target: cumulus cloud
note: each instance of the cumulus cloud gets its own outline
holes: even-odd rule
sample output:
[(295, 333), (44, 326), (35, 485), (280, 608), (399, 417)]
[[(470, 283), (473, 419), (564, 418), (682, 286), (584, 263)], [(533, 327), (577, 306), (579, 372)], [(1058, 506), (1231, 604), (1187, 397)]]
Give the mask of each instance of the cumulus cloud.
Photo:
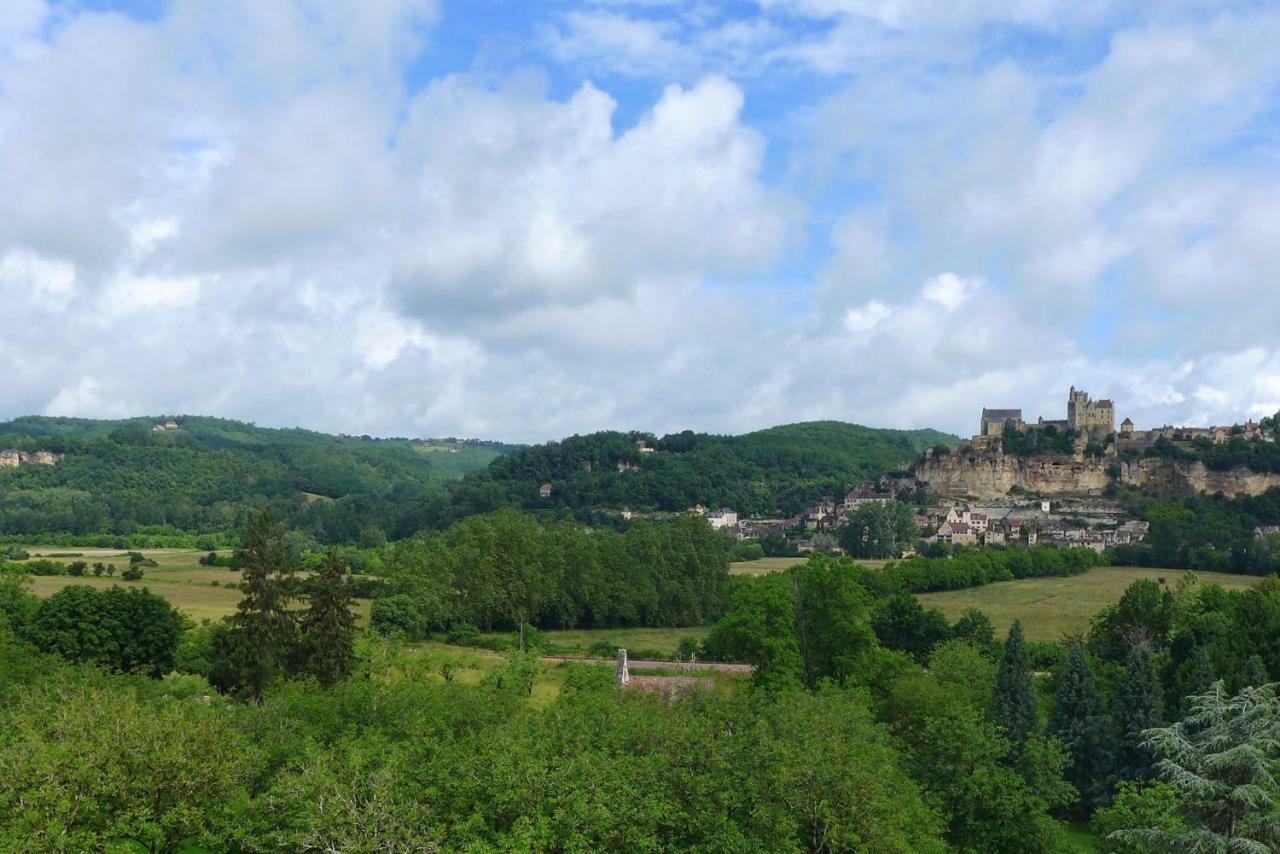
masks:
[(1280, 17), (1266, 7), (1033, 2), (950, 4), (921, 0), (770, 0), (754, 6), (636, 0), (590, 2), (533, 20), (526, 34), (541, 67), (441, 68), (433, 26), (468, 7), (420, 0), (170, 3), (156, 20), (15, 0), (0, 9), (0, 290), (6, 417), (28, 412), (86, 415), (197, 412), (360, 433), (481, 435), (531, 441), (608, 426), (733, 431), (806, 418), (840, 418), (886, 426), (937, 426), (965, 433), (983, 403), (1057, 414), (1071, 383), (1112, 398), (1140, 424), (1221, 421), (1280, 409), (1280, 306), (1272, 281), (1280, 260), (1274, 94), (1280, 82)]

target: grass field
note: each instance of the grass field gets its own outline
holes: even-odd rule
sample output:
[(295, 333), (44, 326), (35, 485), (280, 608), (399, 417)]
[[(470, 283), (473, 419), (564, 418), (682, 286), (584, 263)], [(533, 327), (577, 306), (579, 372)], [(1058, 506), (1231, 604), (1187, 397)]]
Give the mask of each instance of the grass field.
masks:
[[(698, 641), (704, 640), (710, 628), (700, 626), (681, 628), (642, 628), (563, 630), (549, 630), (541, 633), (552, 642), (555, 652), (571, 655), (587, 655), (593, 644), (606, 643), (611, 647), (639, 651), (651, 651), (673, 656), (682, 638), (691, 637)], [(633, 652), (631, 657), (639, 657), (638, 653)]]
[[(992, 621), (999, 636), (1003, 636), (1015, 618), (1020, 619), (1027, 637), (1032, 640), (1055, 641), (1067, 633), (1087, 628), (1090, 617), (1106, 605), (1116, 602), (1130, 583), (1140, 578), (1165, 579), (1168, 585), (1174, 585), (1187, 571), (1180, 570), (1122, 567), (1100, 567), (1078, 576), (1030, 579), (996, 583), (969, 589), (917, 595), (923, 606), (939, 608), (953, 621), (966, 609), (975, 608), (985, 613)], [(1220, 573), (1202, 573), (1198, 576), (1203, 583), (1216, 583), (1228, 589), (1242, 589), (1258, 581), (1258, 577)]]
[[(807, 559), (807, 555), (799, 557), (767, 557), (752, 561), (732, 562), (730, 568), (730, 574), (763, 575), (771, 572), (785, 570), (793, 566), (804, 563)], [(859, 563), (872, 569), (880, 569), (890, 561), (862, 559)]]
[[(200, 566), (199, 560), (206, 552), (180, 549), (145, 549), (141, 551), (146, 557), (156, 561), (158, 566), (145, 568), (144, 579), (132, 582), (122, 581), (118, 573), (129, 566), (129, 559), (122, 550), (72, 547), (44, 547), (28, 546), (22, 548), (35, 558), (76, 553), (79, 557), (55, 557), (49, 558), (64, 564), (79, 560), (92, 564), (98, 562), (117, 565), (116, 577), (86, 575), (82, 577), (58, 576), (32, 576), (30, 590), (37, 595), (45, 598), (72, 584), (87, 584), (95, 587), (126, 586), (143, 586), (160, 595), (193, 620), (217, 620), (234, 612), (242, 594), (235, 587), (239, 580), (239, 573), (226, 568)], [(367, 621), (370, 604), (368, 600), (356, 600), (356, 609), (362, 622)]]

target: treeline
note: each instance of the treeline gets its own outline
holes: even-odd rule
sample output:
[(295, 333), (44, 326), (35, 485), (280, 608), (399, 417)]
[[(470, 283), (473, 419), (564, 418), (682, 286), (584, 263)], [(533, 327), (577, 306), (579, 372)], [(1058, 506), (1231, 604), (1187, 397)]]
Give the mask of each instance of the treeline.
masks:
[(1280, 572), (1280, 540), (1274, 537), (1262, 538), (1256, 535), (1257, 527), (1280, 525), (1280, 488), (1273, 488), (1260, 495), (1231, 499), (1220, 495), (1187, 497), (1176, 500), (1162, 500), (1144, 496), (1129, 497), (1126, 509), (1151, 525), (1142, 544), (1116, 547), (1112, 552), (1116, 564), (1234, 572), (1258, 575)]
[(1107, 557), (1087, 548), (1036, 547), (1025, 549), (991, 547), (958, 550), (950, 557), (916, 556), (887, 564), (881, 571), (872, 571), (859, 567), (860, 582), (880, 596), (901, 592), (919, 593), (970, 588), (996, 582), (1028, 578), (1077, 575), (1108, 562)]
[(1232, 436), (1224, 444), (1216, 444), (1208, 438), (1200, 437), (1189, 442), (1181, 443), (1162, 437), (1142, 452), (1142, 456), (1184, 461), (1201, 461), (1211, 470), (1226, 471), (1243, 466), (1257, 472), (1280, 472), (1280, 443), (1248, 440), (1240, 436)]
[(508, 448), (471, 443), (449, 446), (458, 453), (428, 453), (423, 443), (332, 436), (303, 430), (271, 430), (220, 419), (183, 416), (179, 431), (153, 432), (150, 418), (118, 422), (31, 418), (0, 424), (0, 448), (42, 449), (65, 454), (60, 463), (0, 470), (0, 531), (24, 540), (107, 539), (134, 547), (164, 543), (212, 548), (239, 534), (253, 517), (265, 509), (315, 544), (349, 543), (373, 546), (416, 531), (411, 510), (440, 492), (445, 481), (484, 465)]
[(423, 533), (392, 545), (384, 558), (382, 572), (394, 583), (395, 593), (375, 600), (372, 619), (376, 628), (420, 638), (427, 631), (467, 624), (485, 629), (517, 627), (522, 622), (546, 628), (609, 626), (683, 626), (703, 624), (719, 615), (722, 605), (722, 588), (728, 576), (729, 541), (699, 517), (681, 516), (664, 523), (637, 522), (624, 533), (567, 522), (544, 523), (527, 514), (508, 509), (463, 520), (441, 533)]
[[(509, 506), (530, 510), (566, 508), (581, 514), (595, 507), (677, 512), (699, 503), (713, 508), (730, 507), (743, 514), (796, 514), (824, 495), (841, 495), (855, 484), (915, 460), (924, 448), (956, 439), (933, 430), (883, 430), (836, 422), (814, 422), (783, 426), (739, 436), (722, 436), (684, 432), (659, 438), (647, 433), (602, 432), (526, 448), (495, 460), (485, 470), (471, 474), (449, 488), (448, 496), (424, 504), (420, 526), (442, 528), (462, 517)], [(552, 487), (550, 498), (539, 494), (544, 483)], [(653, 453), (642, 452), (636, 441), (642, 441)]]

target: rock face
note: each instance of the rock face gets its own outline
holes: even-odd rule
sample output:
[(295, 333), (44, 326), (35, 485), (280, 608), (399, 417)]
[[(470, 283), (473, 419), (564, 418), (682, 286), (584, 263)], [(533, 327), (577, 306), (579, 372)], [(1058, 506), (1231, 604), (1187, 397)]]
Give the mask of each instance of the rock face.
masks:
[(16, 468), (23, 465), (54, 465), (62, 460), (62, 454), (45, 451), (28, 452), (13, 450), (0, 450), (0, 468)]
[(1099, 495), (1115, 478), (1118, 482), (1162, 494), (1223, 493), (1230, 496), (1241, 494), (1256, 495), (1280, 484), (1280, 473), (1262, 473), (1243, 468), (1226, 471), (1211, 471), (1200, 461), (1174, 461), (1157, 458), (1121, 461), (1110, 458), (1045, 455), (1026, 458), (1003, 454), (998, 448), (994, 450), (961, 449), (942, 456), (927, 455), (915, 468), (915, 476), (939, 495), (985, 499), (1004, 497), (1015, 487), (1045, 495)]

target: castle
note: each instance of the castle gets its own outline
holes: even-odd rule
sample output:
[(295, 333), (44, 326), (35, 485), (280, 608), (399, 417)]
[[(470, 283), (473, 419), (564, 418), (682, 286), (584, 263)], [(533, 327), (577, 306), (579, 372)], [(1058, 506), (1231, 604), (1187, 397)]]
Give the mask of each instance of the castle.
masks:
[[(1072, 431), (1095, 438), (1103, 438), (1115, 432), (1114, 405), (1110, 399), (1092, 400), (1088, 393), (1071, 386), (1068, 396), (1066, 419), (1049, 420), (1041, 417), (1037, 420), (1037, 427), (1053, 426), (1059, 429)], [(1001, 437), (1006, 429), (1022, 430), (1026, 428), (1021, 409), (993, 409), (983, 407), (978, 435), (974, 437), (981, 445), (984, 439), (988, 441)], [(1126, 419), (1127, 426), (1132, 430), (1132, 423)]]

